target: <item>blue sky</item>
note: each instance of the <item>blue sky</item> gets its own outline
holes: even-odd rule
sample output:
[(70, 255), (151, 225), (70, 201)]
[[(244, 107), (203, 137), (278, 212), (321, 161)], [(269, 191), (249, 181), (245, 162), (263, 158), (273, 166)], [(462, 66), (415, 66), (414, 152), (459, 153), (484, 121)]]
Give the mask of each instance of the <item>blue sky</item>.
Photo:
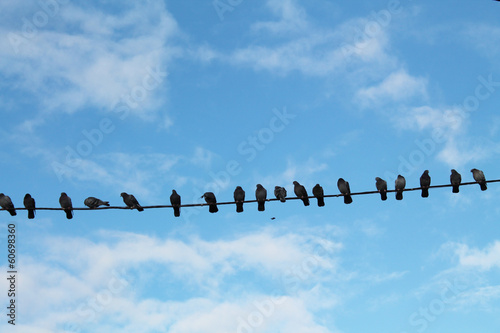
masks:
[[(261, 183), (271, 196), (275, 185), (285, 186), (291, 196), (295, 179), (310, 191), (319, 182), (327, 194), (337, 194), (337, 178), (347, 179), (353, 192), (375, 190), (375, 176), (385, 178), (392, 189), (398, 173), (406, 177), (408, 187), (418, 187), (420, 174), (428, 168), (434, 185), (449, 183), (450, 168), (460, 172), (464, 181), (472, 181), (471, 167), (482, 169), (488, 179), (499, 179), (500, 91), (500, 4), (493, 1), (296, 1), (292, 0), (148, 1), (143, 2), (42, 0), (0, 3), (0, 29), (1, 189), (20, 208), (25, 193), (31, 193), (39, 207), (58, 207), (58, 197), (64, 190), (79, 208), (90, 195), (122, 206), (121, 192), (133, 193), (142, 205), (168, 204), (172, 188), (177, 190), (184, 203), (201, 203), (204, 191), (213, 191), (219, 201), (231, 201), (235, 186), (242, 185), (248, 199), (254, 199), (255, 185)], [(304, 206), (299, 200), (267, 203), (265, 212), (258, 212), (255, 203), (246, 204), (240, 215), (232, 205), (220, 206), (218, 214), (210, 214), (207, 207), (183, 208), (176, 219), (170, 209), (77, 211), (71, 221), (60, 211), (39, 211), (32, 221), (21, 210), (15, 218), (2, 211), (1, 250), (6, 254), (7, 224), (16, 223), (18, 254), (18, 316), (15, 331), (3, 316), (0, 328), (8, 332), (309, 332), (497, 332), (500, 322), (500, 284), (499, 186), (491, 183), (484, 193), (476, 185), (462, 187), (459, 194), (452, 194), (450, 188), (433, 189), (426, 200), (417, 192), (405, 192), (403, 201), (396, 201), (392, 192), (384, 203), (378, 195), (355, 196), (352, 205), (344, 205), (341, 198), (326, 198), (326, 207)], [(8, 271), (5, 259), (0, 270)], [(2, 305), (8, 301), (3, 290)]]

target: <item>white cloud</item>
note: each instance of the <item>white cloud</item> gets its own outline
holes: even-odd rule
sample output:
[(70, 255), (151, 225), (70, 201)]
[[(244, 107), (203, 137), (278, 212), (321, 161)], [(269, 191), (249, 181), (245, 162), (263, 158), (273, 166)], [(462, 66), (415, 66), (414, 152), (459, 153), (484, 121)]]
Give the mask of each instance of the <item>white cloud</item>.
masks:
[[(327, 279), (335, 274), (336, 267), (331, 264), (341, 244), (324, 239), (327, 249), (331, 246), (332, 252), (316, 254), (315, 249), (323, 234), (319, 229), (313, 234), (279, 232), (275, 229), (267, 228), (234, 239), (206, 241), (194, 237), (186, 241), (122, 232), (101, 232), (102, 241), (90, 241), (86, 239), (51, 237), (40, 243), (36, 257), (25, 256), (23, 268), (26, 276), (19, 281), (19, 289), (24, 290), (19, 299), (24, 305), (24, 331), (31, 332), (55, 331), (68, 325), (72, 325), (97, 332), (149, 332), (168, 329), (169, 332), (218, 332), (235, 331), (242, 321), (253, 323), (251, 316), (260, 311), (265, 313), (258, 330), (277, 328), (272, 331), (332, 332), (316, 321), (313, 313), (315, 300), (330, 291), (300, 293), (301, 289), (307, 290), (316, 279)], [(308, 273), (308, 281), (298, 285), (298, 292), (285, 296), (287, 289), (283, 286), (276, 295), (256, 286), (234, 293), (229, 289), (241, 288), (226, 281), (237, 271), (252, 271), (256, 274), (270, 280), (280, 277), (287, 268), (302, 263), (305, 258), (316, 256), (316, 269)], [(164, 271), (168, 278), (168, 282), (159, 282), (168, 286), (172, 283), (180, 283), (187, 290), (182, 300), (173, 300), (166, 296), (148, 294), (154, 277), (147, 273), (150, 269)], [(221, 302), (220, 294), (233, 295)]]
[(15, 35), (21, 38), (22, 43), (12, 45), (6, 40), (0, 48), (3, 59), (0, 63), (0, 71), (27, 92), (35, 96), (46, 111), (74, 112), (86, 107), (93, 107), (110, 111), (126, 95), (131, 95), (134, 106), (129, 111), (146, 119), (151, 117), (161, 95), (156, 92), (165, 84), (166, 76), (152, 78), (151, 71), (163, 72), (167, 71), (170, 60), (179, 54), (179, 49), (172, 46), (170, 41), (179, 33), (176, 22), (160, 2), (152, 2), (147, 6), (137, 5), (131, 6), (119, 15), (111, 15), (95, 8), (82, 8), (70, 3), (61, 6), (46, 29), (38, 28), (35, 35), (28, 38), (23, 38), (23, 31), (17, 27), (3, 27), (2, 33), (11, 36)]
[(400, 69), (390, 74), (381, 82), (375, 86), (360, 89), (356, 95), (356, 101), (365, 107), (372, 107), (387, 103), (404, 102), (416, 97), (425, 99), (427, 95), (427, 80), (420, 77), (414, 77), (408, 74), (406, 70)]
[(459, 264), (464, 267), (474, 268), (478, 268), (484, 270), (489, 270), (495, 268), (500, 268), (500, 241), (496, 241), (491, 244), (483, 249), (471, 248), (465, 244), (453, 244), (452, 246), (454, 249), (454, 253), (458, 256)]
[(256, 31), (263, 30), (267, 30), (273, 34), (292, 33), (300, 32), (307, 28), (308, 26), (305, 10), (299, 6), (297, 4), (295, 0), (268, 0), (267, 5), (273, 13), (280, 17), (280, 21), (262, 22), (258, 22), (252, 25), (252, 29)]

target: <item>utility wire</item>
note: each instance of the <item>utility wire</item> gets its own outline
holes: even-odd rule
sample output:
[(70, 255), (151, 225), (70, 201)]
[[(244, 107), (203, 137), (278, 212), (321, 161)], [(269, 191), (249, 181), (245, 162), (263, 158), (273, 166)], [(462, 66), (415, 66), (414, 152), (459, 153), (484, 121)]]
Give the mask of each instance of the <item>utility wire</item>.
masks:
[[(71, 208), (74, 210), (96, 210), (119, 209), (125, 209), (130, 210), (130, 208), (125, 206), (105, 206), (101, 207), (94, 208), (82, 207), (77, 207)], [(376, 190), (372, 191), (356, 192), (349, 193), (351, 196), (360, 195), (376, 194), (380, 194), (380, 192)], [(172, 205), (152, 205), (150, 206), (142, 206), (142, 208), (147, 209), (168, 208), (172, 208)], [(182, 204), (178, 207), (197, 207), (208, 206), (208, 203), (196, 203), (192, 204)], [(442, 185), (432, 185), (428, 187), (429, 189), (436, 188), (440, 188), (451, 187), (454, 185), (448, 184), (444, 184)], [(63, 210), (63, 208), (43, 207), (36, 207), (36, 210)], [(223, 205), (236, 204), (235, 200), (228, 202), (220, 202), (214, 203), (217, 205)], [(345, 195), (338, 193), (340, 194), (336, 194), (324, 195), (324, 198), (333, 197), (342, 197)], [(475, 185), (480, 184), (477, 182), (466, 182), (460, 184), (460, 186)], [(416, 187), (414, 188), (406, 188), (402, 191), (412, 191), (421, 190), (423, 187)], [(486, 183), (493, 183), (500, 182), (500, 179), (493, 180), (487, 180)], [(296, 200), (302, 198), (296, 197), (286, 197), (285, 200)], [(280, 200), (276, 198), (269, 198), (265, 200), (267, 202)], [(252, 203), (257, 202), (257, 200), (246, 200), (242, 203)], [(396, 192), (396, 189), (388, 189), (386, 193)], [(15, 208), (15, 210), (28, 210), (23, 207), (18, 207), (20, 208)], [(314, 196), (308, 196), (309, 199), (314, 199)], [(0, 207), (0, 211), (6, 209)]]

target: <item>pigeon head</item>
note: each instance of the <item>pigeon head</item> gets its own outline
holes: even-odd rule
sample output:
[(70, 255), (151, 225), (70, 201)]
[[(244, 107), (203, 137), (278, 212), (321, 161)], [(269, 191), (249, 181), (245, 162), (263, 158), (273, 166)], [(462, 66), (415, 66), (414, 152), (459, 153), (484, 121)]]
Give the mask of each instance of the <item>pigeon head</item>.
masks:
[(122, 197), (128, 196), (127, 195), (127, 193), (123, 192), (119, 195)]

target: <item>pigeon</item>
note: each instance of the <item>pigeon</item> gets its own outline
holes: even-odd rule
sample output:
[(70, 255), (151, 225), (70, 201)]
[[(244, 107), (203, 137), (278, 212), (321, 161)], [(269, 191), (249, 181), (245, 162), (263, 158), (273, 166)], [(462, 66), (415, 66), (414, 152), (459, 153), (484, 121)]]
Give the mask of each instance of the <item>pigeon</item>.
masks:
[(400, 175), (399, 174), (395, 182), (396, 196), (396, 200), (402, 200), (403, 198), (403, 191), (406, 185), (406, 181), (404, 177)]
[(9, 196), (7, 196), (2, 193), (0, 193), (0, 206), (9, 212), (11, 216), (16, 216), (17, 214), (14, 206)]
[(455, 169), (451, 169), (450, 181), (452, 185), (452, 193), (459, 193), (459, 188), (462, 179), (460, 173), (458, 173)]
[(73, 217), (73, 208), (71, 199), (66, 193), (62, 192), (60, 198), (59, 197), (59, 201), (61, 208), (65, 211), (67, 219), (72, 219)]
[(25, 207), (28, 211), (28, 219), (34, 219), (35, 215), (35, 200), (33, 199), (29, 193), (27, 193), (24, 198), (24, 202), (23, 202)]
[(205, 198), (206, 203), (210, 204), (209, 205), (209, 211), (210, 213), (214, 213), (218, 212), (218, 208), (216, 204), (216, 198), (213, 192), (205, 192), (201, 197), (201, 198)]
[(350, 194), (350, 188), (349, 183), (342, 178), (339, 178), (337, 184), (339, 190), (344, 196), (344, 202), (345, 204), (349, 204), (353, 202), (352, 198)]
[(84, 204), (90, 208), (91, 209), (98, 208), (96, 207), (103, 206), (110, 206), (109, 201), (103, 201), (97, 198), (93, 197), (89, 197), (84, 200)]
[(484, 175), (483, 171), (473, 168), (471, 171), (473, 175), (474, 180), (479, 183), (481, 190), (483, 191), (487, 190), (486, 180)]
[(143, 211), (144, 209), (138, 202), (136, 198), (132, 194), (128, 194), (125, 192), (123, 192), (119, 195), (121, 195), (125, 204), (131, 209), (136, 209), (139, 211)]
[(170, 197), (170, 202), (173, 208), (175, 217), (179, 217), (180, 215), (180, 211), (181, 199), (180, 195), (175, 191), (177, 190), (172, 190), (172, 193)]
[(384, 180), (378, 177), (375, 178), (376, 182), (376, 187), (381, 196), (381, 200), (383, 201), (387, 200), (387, 182)]
[(258, 203), (258, 211), (264, 211), (265, 209), (265, 203), (267, 196), (267, 191), (261, 184), (257, 184), (256, 187), (257, 187), (255, 193), (256, 199)]
[(304, 206), (309, 206), (309, 200), (307, 192), (304, 186), (300, 184), (296, 181), (293, 182), (294, 186), (294, 192), (299, 199), (300, 197), (303, 202)]
[(319, 207), (325, 206), (324, 199), (324, 192), (322, 187), (318, 184), (317, 184), (313, 187), (312, 191), (313, 195), (317, 198), (317, 203)]
[(282, 202), (286, 202), (286, 200), (287, 192), (285, 188), (280, 186), (275, 186), (275, 190), (274, 191), (275, 197), (281, 201)]
[(427, 170), (425, 170), (420, 178), (420, 185), (422, 189), (421, 197), (425, 198), (429, 196), (429, 187), (431, 183), (431, 178), (429, 175), (429, 171)]
[(243, 212), (243, 203), (245, 199), (245, 192), (240, 185), (235, 188), (234, 194), (233, 194), (236, 205), (236, 212), (239, 213)]

